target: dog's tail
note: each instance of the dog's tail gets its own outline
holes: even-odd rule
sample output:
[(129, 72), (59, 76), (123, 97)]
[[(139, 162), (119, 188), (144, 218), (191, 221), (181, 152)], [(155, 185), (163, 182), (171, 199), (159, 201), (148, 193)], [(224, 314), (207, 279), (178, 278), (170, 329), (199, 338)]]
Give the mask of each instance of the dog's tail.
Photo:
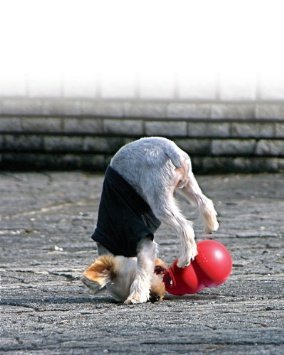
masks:
[(97, 292), (104, 287), (105, 287), (108, 282), (113, 278), (114, 270), (114, 261), (112, 255), (103, 255), (98, 258), (83, 272), (82, 282), (94, 292)]

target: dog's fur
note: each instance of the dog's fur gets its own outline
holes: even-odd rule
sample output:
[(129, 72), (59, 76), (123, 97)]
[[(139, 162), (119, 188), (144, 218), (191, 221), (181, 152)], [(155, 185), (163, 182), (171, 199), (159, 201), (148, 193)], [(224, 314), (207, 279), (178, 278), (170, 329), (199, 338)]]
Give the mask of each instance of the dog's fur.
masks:
[[(106, 254), (97, 258), (84, 272), (82, 280), (86, 286), (87, 286), (95, 293), (97, 292), (105, 286), (116, 301), (121, 302), (125, 301), (128, 297), (131, 286), (136, 276), (137, 270), (137, 257), (128, 258), (121, 256), (114, 256), (110, 254)], [(165, 292), (165, 287), (162, 278), (163, 274), (167, 267), (167, 265), (160, 259), (155, 259), (155, 272), (150, 270), (152, 276), (151, 278), (149, 300), (154, 302), (163, 299)]]
[[(173, 142), (165, 138), (159, 137), (152, 137), (141, 139), (128, 144), (123, 147), (115, 154), (110, 163), (111, 167), (125, 179), (148, 204), (157, 218), (173, 228), (179, 236), (181, 244), (178, 266), (183, 267), (189, 265), (191, 261), (197, 254), (197, 250), (192, 223), (185, 218), (179, 209), (174, 197), (174, 191), (181, 191), (187, 200), (197, 206), (205, 224), (206, 233), (218, 230), (217, 214), (211, 200), (206, 197), (202, 192), (192, 172), (190, 157)], [(115, 256), (111, 255), (99, 257), (84, 273), (83, 282), (89, 287), (96, 291), (106, 285), (114, 298), (119, 301), (123, 301), (128, 304), (146, 302), (152, 293), (154, 298), (162, 298), (165, 292), (161, 277), (155, 275), (156, 243), (146, 239), (139, 244), (137, 251), (137, 258), (126, 258), (122, 256)], [(108, 250), (98, 254), (110, 254)]]

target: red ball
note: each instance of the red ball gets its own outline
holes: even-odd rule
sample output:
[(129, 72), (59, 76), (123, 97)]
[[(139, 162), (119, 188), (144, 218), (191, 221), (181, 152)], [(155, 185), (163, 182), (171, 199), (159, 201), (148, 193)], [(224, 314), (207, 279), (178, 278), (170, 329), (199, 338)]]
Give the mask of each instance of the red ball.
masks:
[(205, 287), (200, 281), (200, 277), (198, 274), (199, 269), (193, 266), (194, 262), (193, 260), (189, 267), (179, 268), (177, 265), (178, 260), (175, 260), (171, 267), (165, 272), (163, 280), (164, 281), (166, 290), (170, 293), (176, 295), (193, 294), (198, 292)]
[(195, 260), (199, 267), (202, 271), (203, 275), (203, 281), (206, 287), (212, 287), (217, 286), (223, 284), (230, 274), (232, 269), (232, 259), (230, 254), (224, 245), (214, 240), (205, 240), (198, 243), (198, 254)]
[(232, 259), (230, 254), (223, 244), (213, 240), (205, 240), (197, 243), (198, 254), (188, 267), (180, 268), (177, 265), (177, 259), (165, 273), (163, 280), (167, 291), (172, 294), (176, 295), (191, 294), (196, 293), (207, 287), (212, 287), (220, 285), (225, 282), (232, 270)]

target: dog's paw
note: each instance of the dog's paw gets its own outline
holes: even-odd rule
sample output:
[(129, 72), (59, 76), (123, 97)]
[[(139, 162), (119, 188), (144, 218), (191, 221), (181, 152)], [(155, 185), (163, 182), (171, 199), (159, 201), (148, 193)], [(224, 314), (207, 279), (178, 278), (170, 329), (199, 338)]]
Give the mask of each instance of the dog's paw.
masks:
[(211, 219), (210, 219), (206, 227), (205, 228), (205, 233), (209, 234), (218, 230), (219, 228), (219, 224), (217, 220), (217, 218), (213, 218)]
[(181, 268), (185, 267), (190, 265), (191, 261), (191, 258), (179, 258), (177, 264), (178, 267)]
[(205, 229), (206, 233), (211, 233), (217, 231), (219, 227), (219, 224), (217, 218), (217, 213), (214, 207), (213, 202), (209, 199), (207, 199), (206, 202), (205, 206), (203, 210), (203, 216), (205, 224)]
[(191, 248), (189, 253), (185, 255), (183, 255), (178, 259), (177, 266), (180, 268), (182, 268), (190, 265), (191, 261), (196, 257), (198, 253), (197, 251), (197, 247), (195, 243), (194, 244)]
[(132, 304), (146, 303), (149, 299), (149, 293), (150, 292), (141, 294), (137, 292), (136, 293), (130, 294), (124, 303), (129, 305)]

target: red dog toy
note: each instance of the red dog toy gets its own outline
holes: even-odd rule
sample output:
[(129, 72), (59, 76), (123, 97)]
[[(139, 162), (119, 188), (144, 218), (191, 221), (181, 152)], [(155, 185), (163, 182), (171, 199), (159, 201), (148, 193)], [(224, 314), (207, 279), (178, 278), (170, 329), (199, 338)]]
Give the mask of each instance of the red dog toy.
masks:
[(205, 240), (197, 243), (198, 254), (188, 267), (180, 268), (177, 265), (177, 259), (170, 268), (166, 270), (163, 279), (167, 292), (176, 295), (193, 294), (198, 292), (207, 287), (213, 287), (218, 286), (225, 282), (232, 270), (232, 259), (230, 254), (223, 244), (213, 240)]

